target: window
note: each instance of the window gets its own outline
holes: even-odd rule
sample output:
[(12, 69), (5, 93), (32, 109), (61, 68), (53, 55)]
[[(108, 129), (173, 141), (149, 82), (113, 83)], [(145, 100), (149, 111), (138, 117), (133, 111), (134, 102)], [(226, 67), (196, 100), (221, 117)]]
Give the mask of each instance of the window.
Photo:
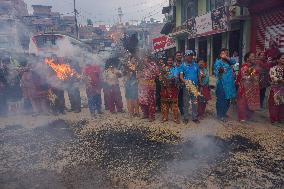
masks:
[(184, 23), (187, 19), (197, 16), (197, 1), (195, 0), (183, 0), (181, 1), (182, 13), (182, 23)]
[(43, 48), (47, 47), (51, 48), (56, 47), (56, 44), (59, 38), (60, 40), (60, 37), (59, 36), (51, 35), (47, 36), (45, 35), (43, 36), (36, 36), (35, 38), (37, 47), (39, 48)]
[(225, 5), (225, 0), (210, 0), (210, 6), (211, 10), (212, 10), (216, 9)]

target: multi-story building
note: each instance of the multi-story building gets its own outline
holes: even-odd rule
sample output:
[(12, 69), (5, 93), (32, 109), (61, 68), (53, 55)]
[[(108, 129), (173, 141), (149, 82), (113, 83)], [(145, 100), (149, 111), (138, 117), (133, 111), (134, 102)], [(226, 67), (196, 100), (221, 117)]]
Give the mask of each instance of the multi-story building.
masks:
[(26, 3), (22, 0), (0, 0), (0, 15), (8, 15), (14, 18), (20, 18), (20, 17), (28, 15), (28, 12)]
[(231, 52), (236, 51), (241, 55), (249, 49), (249, 40), (250, 22), (247, 9), (237, 6), (233, 6), (229, 0), (176, 0), (174, 5), (175, 7), (175, 22), (176, 26), (170, 34), (170, 36), (176, 40), (177, 50), (183, 51), (186, 49), (194, 50), (200, 58), (207, 60), (209, 68), (212, 74), (213, 63), (218, 56), (221, 48), (225, 47), (229, 48)]
[(28, 37), (27, 30), (25, 30), (25, 28), (22, 23), (22, 17), (28, 15), (27, 5), (21, 0), (0, 0), (0, 49), (3, 50), (13, 51), (13, 52), (17, 51), (21, 51), (26, 48), (28, 47)]
[(73, 16), (64, 16), (61, 18), (60, 25), (60, 31), (64, 31), (65, 33), (69, 35), (76, 36), (76, 28), (75, 17)]
[(60, 26), (61, 20), (60, 13), (56, 12), (52, 12), (52, 6), (36, 5), (32, 5), (33, 10), (33, 14), (29, 15), (24, 17), (24, 23), (28, 26), (30, 31), (33, 33), (41, 33), (46, 32), (57, 31), (61, 29)]
[(88, 25), (86, 26), (80, 26), (79, 29), (79, 34), (80, 40), (81, 40), (92, 47), (93, 50), (103, 50), (109, 47), (110, 48), (113, 41), (112, 40), (108, 35), (107, 37), (107, 30), (105, 25), (94, 26), (92, 25)]
[[(169, 14), (169, 10), (173, 10), (172, 15), (173, 18), (168, 21), (164, 28), (168, 28), (169, 35), (175, 40), (177, 45), (176, 50), (184, 51), (186, 49), (191, 49), (196, 51), (198, 56), (199, 57), (207, 60), (209, 68), (212, 74), (213, 64), (218, 56), (221, 48), (229, 48), (231, 55), (234, 51), (238, 52), (241, 62), (244, 54), (250, 50), (256, 51), (263, 50), (268, 46), (270, 38), (274, 38), (279, 43), (280, 47), (284, 40), (283, 38), (284, 34), (284, 0), (272, 0), (268, 1), (264, 0), (183, 0), (170, 0), (170, 7), (165, 7), (163, 12)], [(173, 24), (173, 29), (168, 25)]]
[(152, 48), (152, 40), (157, 37), (160, 36), (160, 32), (163, 26), (164, 25), (158, 22), (144, 21), (137, 25), (132, 25), (128, 23), (124, 24), (126, 25), (121, 24), (113, 25), (115, 26), (111, 27), (109, 33), (112, 39), (117, 42), (118, 41), (125, 35), (129, 37), (131, 36), (137, 38), (138, 42), (137, 47), (137, 49), (145, 51), (151, 50)]

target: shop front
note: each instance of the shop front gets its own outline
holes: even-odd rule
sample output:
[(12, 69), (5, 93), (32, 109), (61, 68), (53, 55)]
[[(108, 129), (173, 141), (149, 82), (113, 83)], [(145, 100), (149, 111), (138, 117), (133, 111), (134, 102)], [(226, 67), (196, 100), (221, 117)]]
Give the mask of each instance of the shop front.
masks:
[(183, 25), (177, 27), (173, 29), (173, 32), (168, 36), (170, 37), (174, 39), (175, 39), (176, 43), (176, 50), (179, 51), (183, 52), (187, 49), (186, 44), (187, 46), (187, 38), (188, 36), (187, 25), (183, 24)]
[[(200, 16), (193, 18), (189, 19), (187, 23), (188, 25), (188, 34), (189, 32), (188, 38), (189, 44), (191, 44), (190, 48), (196, 52), (198, 57), (207, 61), (208, 68), (211, 74), (213, 73), (213, 64), (217, 58), (220, 50), (223, 47), (227, 47), (227, 37), (226, 33), (229, 29), (228, 16), (228, 11), (227, 7), (220, 7)], [(191, 45), (195, 43), (195, 46)]]
[(249, 5), (249, 9), (251, 14), (252, 23), (251, 32), (251, 50), (255, 52), (266, 50), (268, 48), (272, 41), (276, 43), (281, 52), (284, 52), (284, 0), (252, 0)]

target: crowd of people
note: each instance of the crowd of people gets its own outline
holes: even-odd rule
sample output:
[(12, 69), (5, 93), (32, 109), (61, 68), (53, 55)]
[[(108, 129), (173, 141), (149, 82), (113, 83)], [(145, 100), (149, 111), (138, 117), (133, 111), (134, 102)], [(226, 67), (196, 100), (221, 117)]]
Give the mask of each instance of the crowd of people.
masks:
[[(139, 110), (142, 110), (142, 118), (154, 121), (156, 112), (161, 111), (162, 115), (162, 122), (168, 122), (170, 111), (173, 113), (173, 122), (180, 123), (181, 115), (185, 124), (189, 122), (190, 118), (189, 110), (191, 105), (191, 120), (197, 124), (206, 114), (206, 106), (212, 98), (209, 83), (209, 71), (205, 60), (201, 59), (197, 59), (194, 52), (190, 50), (186, 50), (184, 54), (181, 52), (176, 52), (175, 57), (171, 56), (157, 60), (150, 56), (146, 56), (141, 63), (138, 57), (131, 57), (126, 68), (123, 73), (112, 66), (106, 68), (105, 72), (100, 76), (101, 72), (96, 69), (98, 74), (96, 78), (101, 78), (105, 99), (105, 107), (112, 112), (122, 112), (122, 100), (119, 82), (120, 77), (124, 78), (125, 94), (127, 102), (127, 106), (130, 116), (140, 116)], [(264, 107), (264, 102), (266, 94), (266, 89), (270, 87), (268, 98), (268, 104), (271, 122), (275, 123), (283, 121), (284, 114), (283, 89), (283, 64), (284, 56), (279, 51), (271, 50), (258, 53), (257, 58), (253, 52), (248, 52), (244, 57), (244, 63), (239, 67), (234, 66), (237, 62), (235, 57), (230, 58), (228, 49), (221, 49), (219, 58), (214, 65), (214, 74), (217, 78), (216, 89), (216, 108), (217, 118), (222, 121), (229, 119), (227, 114), (231, 104), (236, 102), (238, 111), (237, 110), (239, 122), (245, 122), (249, 120), (255, 111), (261, 111)], [(97, 97), (101, 96), (101, 90), (95, 90), (98, 92)]]
[[(46, 59), (32, 54), (19, 65), (15, 66), (11, 58), (9, 57), (5, 57), (1, 60), (0, 69), (0, 94), (1, 98), (0, 107), (0, 116), (6, 116), (11, 111), (9, 108), (8, 102), (18, 102), (20, 99), (23, 104), (23, 113), (30, 114), (34, 116), (40, 115), (61, 114), (65, 114), (66, 109), (65, 106), (65, 101), (64, 92), (66, 91), (68, 95), (71, 106), (70, 111), (77, 113), (81, 112), (81, 100), (79, 87), (80, 79), (76, 77), (71, 77), (66, 80), (63, 80), (57, 77), (56, 72), (51, 67), (44, 63)], [(67, 59), (63, 60), (54, 55), (50, 58), (58, 64), (69, 63), (76, 72), (80, 73), (80, 68), (78, 64)], [(11, 98), (11, 96), (17, 96), (17, 98)], [(13, 82), (15, 80), (18, 82)]]
[[(65, 59), (63, 63), (68, 63), (77, 74), (65, 80), (58, 78), (55, 71), (45, 64), (27, 63), (19, 73), (19, 78), (25, 109), (36, 115), (41, 114), (64, 114), (66, 110), (64, 92), (67, 91), (71, 106), (71, 111), (77, 113), (81, 111), (80, 84), (85, 84), (89, 110), (92, 116), (103, 113), (102, 108), (102, 93), (103, 91), (105, 110), (111, 113), (124, 113), (120, 81), (123, 79), (127, 109), (130, 117), (140, 117), (154, 121), (156, 112), (161, 111), (162, 117), (162, 122), (167, 122), (172, 111), (174, 122), (180, 123), (182, 117), (186, 125), (190, 119), (190, 106), (191, 108), (191, 120), (198, 124), (206, 115), (206, 106), (212, 98), (212, 92), (209, 85), (209, 72), (206, 60), (197, 58), (191, 49), (184, 52), (176, 52), (174, 57), (170, 56), (157, 60), (150, 55), (142, 57), (131, 56), (123, 69), (118, 69), (115, 64), (109, 64), (104, 67), (94, 63), (80, 67), (78, 63)], [(215, 95), (216, 95), (216, 115), (219, 120), (224, 121), (228, 119), (228, 111), (232, 103), (236, 102), (239, 122), (246, 122), (252, 117), (254, 112), (264, 108), (266, 94), (269, 86), (268, 106), (271, 123), (277, 123), (283, 121), (284, 115), (284, 54), (277, 49), (272, 49), (256, 54), (249, 52), (244, 56), (244, 63), (236, 67), (236, 58), (230, 57), (228, 49), (221, 49), (219, 57), (214, 64), (214, 74), (217, 79)], [(7, 114), (7, 88), (9, 84), (7, 76), (9, 72), (6, 65), (10, 65), (8, 59), (2, 59), (0, 70), (0, 116)], [(50, 58), (58, 64), (63, 64), (62, 59), (55, 57)], [(35, 62), (43, 62), (44, 60), (34, 56)]]

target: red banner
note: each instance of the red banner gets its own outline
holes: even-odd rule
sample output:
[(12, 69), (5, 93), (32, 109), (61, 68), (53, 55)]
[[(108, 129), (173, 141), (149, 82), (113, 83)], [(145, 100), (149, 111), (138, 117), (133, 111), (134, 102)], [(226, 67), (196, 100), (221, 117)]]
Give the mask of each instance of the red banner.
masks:
[(172, 48), (176, 46), (175, 41), (170, 38), (167, 36), (160, 36), (162, 37), (154, 38), (153, 41), (153, 47), (155, 51), (161, 51), (166, 50)]

